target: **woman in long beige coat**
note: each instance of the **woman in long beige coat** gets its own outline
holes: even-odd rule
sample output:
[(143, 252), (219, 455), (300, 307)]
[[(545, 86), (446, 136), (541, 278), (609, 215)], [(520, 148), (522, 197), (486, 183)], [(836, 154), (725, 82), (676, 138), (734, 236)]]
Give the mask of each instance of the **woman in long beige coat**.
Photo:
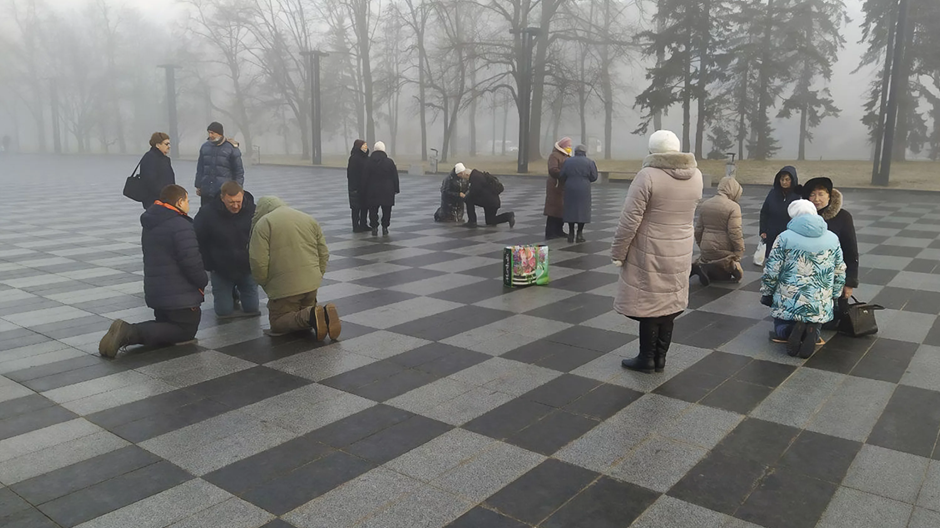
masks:
[(563, 164), (569, 158), (572, 140), (566, 137), (556, 142), (548, 159), (548, 168), (549, 176), (546, 182), (546, 197), (543, 213), (546, 217), (546, 231), (545, 236), (546, 240), (556, 238), (565, 237), (564, 226), (564, 182), (560, 177)]
[(741, 210), (738, 201), (743, 193), (741, 185), (732, 177), (725, 177), (719, 182), (717, 195), (705, 201), (699, 209), (699, 215), (695, 227), (695, 239), (701, 250), (699, 258), (692, 266), (692, 275), (698, 275), (700, 282), (706, 286), (713, 280), (739, 282), (743, 276), (743, 270), (740, 262), (744, 255), (745, 247), (743, 235)]
[(693, 225), (695, 209), (702, 196), (703, 182), (694, 155), (680, 152), (679, 139), (670, 131), (661, 130), (654, 133), (649, 140), (649, 154), (643, 162), (643, 168), (635, 177), (629, 188), (618, 227), (612, 245), (612, 259), (621, 269), (613, 308), (621, 314), (640, 322), (640, 349), (637, 357), (623, 360), (622, 367), (648, 373), (664, 371), (666, 353), (671, 343), (674, 319), (688, 306), (689, 278), (694, 241)]

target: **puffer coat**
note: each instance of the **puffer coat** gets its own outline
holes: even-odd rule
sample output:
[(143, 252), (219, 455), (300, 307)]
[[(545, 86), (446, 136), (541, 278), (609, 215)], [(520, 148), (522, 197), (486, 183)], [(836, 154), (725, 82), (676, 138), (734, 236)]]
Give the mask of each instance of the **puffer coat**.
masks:
[(560, 179), (562, 166), (569, 157), (568, 153), (556, 143), (548, 159), (548, 168), (549, 176), (546, 181), (546, 195), (545, 204), (543, 212), (544, 216), (562, 218), (564, 214), (564, 182)]
[(852, 215), (843, 208), (843, 194), (837, 189), (832, 189), (829, 205), (818, 212), (826, 222), (829, 230), (837, 235), (841, 247), (846, 268), (846, 286), (856, 289), (859, 285), (858, 275), (859, 271), (859, 256), (857, 236)]
[(142, 227), (142, 246), (144, 266), (144, 283), (145, 301), (148, 307), (161, 310), (170, 310), (199, 307), (204, 300), (203, 292), (208, 282), (208, 277), (204, 267), (196, 235), (191, 218), (172, 206), (157, 201), (141, 215), (140, 220)]
[(469, 188), (464, 201), (469, 205), (476, 205), (485, 208), (489, 208), (498, 209), (501, 205), (500, 194), (503, 189), (494, 182), (491, 175), (477, 170), (472, 170), (469, 179)]
[[(775, 175), (774, 186), (769, 192), (760, 211), (759, 233), (768, 235), (764, 241), (766, 247), (765, 256), (769, 255), (775, 239), (779, 234), (786, 230), (790, 219), (788, 211), (789, 204), (794, 200), (801, 199), (797, 191), (798, 177), (795, 167), (785, 166)], [(787, 189), (783, 189), (780, 184), (780, 179), (786, 173), (791, 176), (791, 186)]]
[(202, 145), (197, 163), (195, 182), (195, 187), (201, 190), (201, 196), (218, 196), (222, 185), (227, 181), (232, 180), (244, 186), (244, 171), (241, 154), (237, 143), (230, 139), (226, 139), (220, 144), (207, 141)]
[(206, 271), (218, 273), (229, 280), (235, 281), (242, 278), (250, 273), (248, 248), (252, 219), (256, 208), (253, 196), (249, 192), (244, 191), (242, 207), (238, 213), (232, 214), (218, 197), (200, 209), (193, 221)]
[(394, 161), (381, 151), (374, 151), (366, 162), (364, 167), (362, 184), (365, 207), (395, 206), (395, 195), (400, 192), (400, 187), (398, 171)]
[(715, 264), (720, 265), (730, 272), (735, 262), (740, 262), (745, 253), (745, 245), (743, 236), (741, 208), (738, 201), (743, 193), (741, 185), (733, 178), (725, 177), (719, 182), (717, 195), (707, 200), (700, 206), (698, 220), (695, 226), (695, 239), (701, 250), (699, 264)]
[(650, 155), (643, 162), (644, 167), (635, 177), (629, 188), (611, 250), (612, 259), (622, 262), (613, 308), (623, 315), (635, 318), (657, 317), (674, 314), (688, 307), (689, 280), (694, 242), (694, 219), (695, 209), (702, 196), (703, 188), (702, 178), (693, 154), (670, 152)]
[(369, 156), (368, 152), (363, 152), (360, 148), (362, 144), (358, 139), (355, 146), (352, 148), (348, 162), (347, 169), (347, 182), (349, 202), (351, 209), (360, 209), (364, 208), (362, 197), (362, 176), (365, 165), (368, 160)]
[(560, 178), (564, 185), (563, 219), (565, 222), (584, 223), (591, 223), (592, 197), (591, 184), (598, 179), (598, 172), (595, 162), (587, 157), (585, 152), (576, 152), (574, 156), (568, 159), (563, 165)]

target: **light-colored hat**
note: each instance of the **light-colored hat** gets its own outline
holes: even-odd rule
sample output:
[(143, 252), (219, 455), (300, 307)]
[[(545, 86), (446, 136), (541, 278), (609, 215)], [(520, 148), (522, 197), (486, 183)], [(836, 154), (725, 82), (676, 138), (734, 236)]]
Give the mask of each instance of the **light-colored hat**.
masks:
[(817, 215), (817, 210), (814, 204), (808, 200), (800, 199), (801, 200), (796, 200), (790, 203), (788, 207), (788, 213), (791, 218), (796, 218), (803, 215)]
[(374, 145), (373, 150), (375, 151), (384, 152), (386, 151), (386, 147), (383, 141), (377, 141)]
[(459, 174), (463, 173), (466, 169), (466, 167), (461, 163), (456, 163), (454, 167), (455, 174)]
[(673, 132), (666, 130), (660, 130), (655, 132), (650, 136), (648, 149), (651, 154), (673, 152), (680, 152), (681, 146), (680, 140)]

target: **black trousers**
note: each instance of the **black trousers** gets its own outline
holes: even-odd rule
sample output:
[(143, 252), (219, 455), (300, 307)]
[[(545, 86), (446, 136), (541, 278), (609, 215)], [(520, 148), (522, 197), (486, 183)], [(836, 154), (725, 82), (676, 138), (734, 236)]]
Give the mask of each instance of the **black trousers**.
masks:
[(201, 308), (192, 308), (169, 310), (154, 309), (155, 320), (132, 325), (137, 335), (136, 343), (154, 347), (165, 346), (192, 340), (197, 333), (201, 317)]
[(546, 219), (546, 228), (545, 235), (546, 239), (563, 237), (567, 235), (564, 230), (564, 218), (548, 216)]
[(667, 351), (670, 344), (674, 327), (674, 320), (683, 313), (680, 311), (670, 315), (648, 318), (630, 317), (640, 323), (640, 350), (656, 350), (657, 346), (662, 349), (663, 352)]
[[(498, 208), (484, 207), (485, 221), (486, 225), (496, 225), (509, 222), (512, 215), (512, 213), (507, 213), (497, 214)], [(477, 223), (477, 217), (475, 209), (475, 204), (467, 203), (466, 205), (468, 222), (473, 224)]]
[(389, 227), (390, 223), (392, 206), (372, 206), (369, 211), (371, 227), (376, 229), (379, 224), (379, 218), (378, 214), (380, 207), (382, 211), (382, 216), (381, 223), (382, 227)]
[(351, 213), (353, 228), (356, 229), (364, 229), (368, 227), (368, 209), (362, 208), (352, 208)]

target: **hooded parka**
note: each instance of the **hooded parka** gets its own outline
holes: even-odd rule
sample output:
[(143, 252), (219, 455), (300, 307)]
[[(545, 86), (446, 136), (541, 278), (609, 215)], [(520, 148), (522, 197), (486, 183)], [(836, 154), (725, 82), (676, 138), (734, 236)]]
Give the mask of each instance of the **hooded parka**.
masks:
[[(765, 256), (769, 255), (775, 239), (781, 233), (786, 230), (790, 219), (787, 209), (792, 201), (801, 198), (797, 192), (798, 176), (794, 166), (785, 166), (775, 176), (773, 189), (769, 192), (761, 209), (760, 216), (759, 233), (768, 235), (764, 240), (765, 246)], [(784, 174), (789, 174), (791, 178), (791, 186), (786, 190), (781, 187), (780, 180)]]
[(738, 201), (743, 193), (743, 188), (734, 178), (726, 177), (719, 182), (717, 195), (705, 201), (699, 208), (698, 220), (695, 226), (695, 239), (701, 251), (698, 263), (717, 265), (729, 273), (733, 270), (735, 262), (740, 262), (745, 253), (745, 245), (743, 236), (741, 208)]
[(548, 159), (548, 168), (549, 176), (546, 181), (546, 195), (545, 204), (543, 212), (545, 216), (561, 218), (564, 216), (564, 182), (560, 179), (562, 167), (570, 155), (556, 142)]
[(363, 171), (369, 158), (369, 151), (362, 151), (361, 146), (365, 143), (361, 140), (357, 140), (352, 148), (348, 162), (347, 169), (347, 180), (349, 203), (351, 209), (355, 210), (364, 208), (362, 197), (362, 191)]
[(365, 198), (363, 206), (368, 208), (377, 207), (389, 207), (395, 205), (395, 195), (400, 192), (400, 187), (398, 171), (394, 162), (384, 151), (374, 151), (366, 162), (362, 175), (363, 194)]
[(140, 222), (143, 228), (141, 238), (144, 268), (144, 293), (147, 306), (156, 310), (173, 310), (199, 307), (204, 300), (203, 292), (209, 281), (203, 263), (192, 219), (175, 207), (157, 201), (140, 216)]

